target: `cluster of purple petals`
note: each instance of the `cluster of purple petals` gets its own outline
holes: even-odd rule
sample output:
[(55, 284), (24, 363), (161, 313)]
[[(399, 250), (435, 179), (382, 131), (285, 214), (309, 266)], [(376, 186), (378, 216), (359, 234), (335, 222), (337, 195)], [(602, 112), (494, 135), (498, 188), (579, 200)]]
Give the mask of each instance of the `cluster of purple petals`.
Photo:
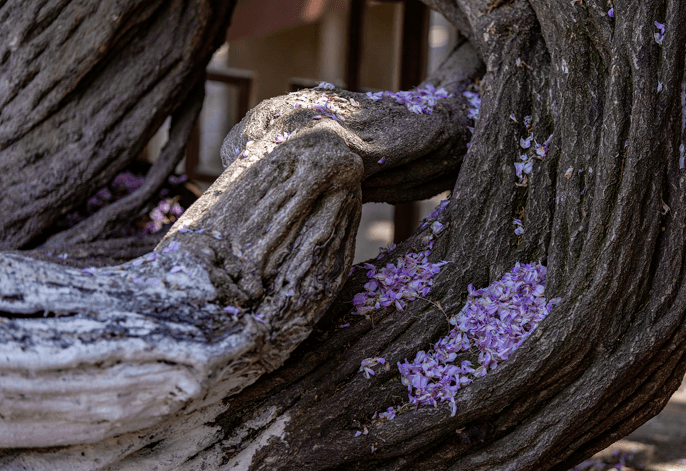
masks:
[[(592, 458), (584, 461), (573, 468), (569, 471), (611, 471), (624, 470), (628, 469), (629, 461), (633, 460), (634, 456), (630, 454), (616, 450), (615, 450), (611, 456), (603, 458), (599, 457)], [(686, 460), (681, 460), (682, 462), (686, 462)]]
[(662, 45), (665, 33), (665, 24), (655, 21), (655, 25), (658, 29), (659, 31), (654, 34), (655, 42), (656, 40), (657, 44)]
[(514, 163), (515, 171), (518, 180), (516, 186), (526, 187), (528, 183), (528, 176), (532, 173), (534, 159), (543, 160), (547, 155), (548, 149), (553, 137), (553, 133), (541, 144), (534, 140), (530, 127), (531, 117), (528, 116), (524, 119), (530, 134), (525, 138), (520, 138), (520, 147), (526, 151), (532, 148), (532, 139), (534, 144), (533, 148), (534, 152), (531, 156), (528, 152), (520, 155), (519, 160)]
[(438, 218), (438, 217), (447, 206), (450, 200), (447, 199), (440, 202), (428, 216), (422, 220), (420, 228), (422, 229), (426, 227), (430, 222)]
[(184, 208), (176, 201), (172, 199), (164, 199), (159, 201), (156, 207), (149, 212), (150, 221), (146, 223), (145, 230), (146, 233), (154, 233), (162, 229), (163, 225), (174, 221), (184, 213)]
[[(486, 375), (489, 369), (495, 369), (499, 362), (506, 360), (527, 338), (560, 300), (545, 301), (544, 292), (546, 267), (536, 263), (528, 264), (517, 263), (514, 268), (501, 279), (484, 288), (476, 290), (470, 283), (467, 302), (461, 311), (450, 319), (453, 329), (436, 343), (430, 352), (419, 351), (412, 362), (398, 363), (402, 381), (408, 388), (409, 399), (412, 404), (436, 406), (438, 402), (449, 402), (453, 416), (456, 412), (455, 394), (460, 388), (469, 384), (476, 378)], [(460, 366), (453, 364), (459, 352), (471, 351), (478, 354), (478, 365), (475, 369), (469, 361), (462, 361)]]
[(519, 219), (515, 219), (514, 218), (513, 223), (515, 225), (515, 229), (514, 231), (515, 235), (519, 236), (523, 235), (525, 231), (524, 230), (522, 221)]
[(327, 117), (335, 121), (345, 121), (345, 118), (341, 114), (349, 105), (356, 108), (360, 106), (354, 99), (346, 100), (336, 95), (332, 96), (324, 94), (313, 104), (302, 98), (298, 98), (299, 101), (294, 104), (294, 108), (305, 108), (312, 109), (318, 112), (312, 119), (317, 120), (323, 117)]
[(440, 267), (448, 262), (432, 263), (428, 261), (430, 250), (418, 253), (409, 253), (397, 259), (395, 263), (390, 263), (378, 270), (372, 265), (367, 263), (363, 266), (368, 270), (367, 274), (369, 281), (364, 285), (365, 291), (355, 295), (352, 302), (355, 307), (354, 314), (364, 314), (393, 304), (398, 310), (403, 311), (407, 301), (412, 301), (419, 297), (425, 297), (430, 293), (434, 276), (440, 272)]
[(424, 88), (417, 88), (410, 91), (400, 91), (396, 93), (388, 91), (374, 92), (367, 92), (367, 97), (373, 101), (378, 101), (384, 98), (394, 98), (396, 102), (405, 106), (410, 111), (416, 114), (432, 114), (437, 101), (444, 98), (449, 98), (454, 95), (449, 93), (443, 88), (436, 89), (434, 85), (430, 84), (426, 84)]
[(479, 116), (480, 107), (481, 103), (481, 97), (477, 92), (466, 91), (462, 93), (467, 99), (469, 103), (470, 107), (468, 114), (468, 118), (476, 120)]
[(382, 258), (396, 249), (396, 244), (393, 244), (389, 247), (380, 247), (379, 249), (379, 253), (377, 257), (377, 260)]
[[(428, 261), (434, 242), (434, 237), (444, 228), (441, 223), (435, 221), (431, 224), (429, 233), (421, 239), (426, 249), (418, 253), (410, 253), (396, 259), (396, 263), (390, 263), (379, 269), (368, 263), (364, 264), (369, 280), (364, 286), (365, 290), (355, 295), (353, 299), (354, 310), (352, 314), (364, 314), (387, 306), (394, 305), (396, 309), (402, 311), (406, 305), (406, 301), (412, 301), (419, 297), (425, 297), (430, 293), (434, 276), (440, 272), (440, 267), (449, 262), (432, 263)], [(448, 200), (444, 200), (424, 221), (423, 228), (446, 207)], [(381, 258), (395, 249), (395, 245), (387, 249), (381, 248), (377, 259)], [(355, 270), (352, 266), (350, 274)]]
[(322, 81), (314, 88), (318, 89), (331, 90), (335, 89), (335, 85), (334, 84), (323, 81)]
[(116, 188), (124, 189), (127, 193), (131, 193), (139, 188), (143, 183), (146, 177), (139, 175), (135, 175), (130, 172), (126, 171), (117, 175), (112, 182), (112, 186)]
[(375, 373), (372, 368), (377, 365), (385, 365), (387, 361), (383, 358), (379, 357), (375, 357), (371, 358), (367, 358), (362, 361), (359, 370), (360, 372), (364, 372), (364, 376), (368, 379), (375, 375)]

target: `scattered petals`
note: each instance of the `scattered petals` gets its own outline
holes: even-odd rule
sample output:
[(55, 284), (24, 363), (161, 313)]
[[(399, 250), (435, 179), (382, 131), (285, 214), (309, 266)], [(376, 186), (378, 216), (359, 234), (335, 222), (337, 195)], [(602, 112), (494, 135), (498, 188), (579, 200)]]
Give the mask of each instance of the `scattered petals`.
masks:
[(318, 89), (331, 90), (335, 89), (335, 85), (332, 84), (324, 81), (323, 81), (320, 83), (314, 88)]
[(607, 11), (608, 15), (610, 18), (614, 18), (614, 7), (612, 7)]
[(520, 138), (520, 145), (523, 149), (527, 149), (530, 148), (532, 139), (533, 137), (534, 136), (530, 135), (525, 139), (526, 138)]
[[(469, 284), (467, 302), (460, 312), (449, 320), (453, 328), (447, 335), (438, 340), (431, 351), (419, 351), (411, 362), (406, 359), (403, 363), (398, 363), (402, 383), (407, 386), (410, 404), (436, 406), (440, 402), (447, 402), (454, 417), (458, 408), (454, 398), (459, 389), (468, 385), (477, 378), (485, 375), (512, 354), (532, 333), (540, 323), (561, 300), (555, 299), (548, 301), (543, 297), (544, 291), (546, 268), (539, 264), (518, 264), (501, 279), (484, 288), (478, 290)], [(455, 363), (459, 352), (478, 350), (478, 366), (474, 368), (470, 361), (462, 361), (459, 365)]]
[(383, 158), (379, 159), (377, 163), (381, 165), (385, 163), (386, 159), (385, 157), (381, 157)]
[(665, 24), (655, 21), (655, 25), (658, 29), (659, 31), (654, 34), (655, 42), (656, 40), (657, 44), (661, 46), (663, 42), (665, 33)]
[(172, 241), (170, 244), (162, 249), (162, 253), (164, 254), (168, 254), (175, 251), (179, 249), (180, 245), (181, 244), (177, 241)]
[(572, 177), (574, 169), (571, 167), (569, 168), (568, 168), (564, 175), (564, 176), (566, 179), (570, 179)]
[(178, 273), (179, 272), (187, 270), (185, 269), (187, 268), (183, 265), (174, 265), (169, 271), (170, 274)]
[(224, 310), (225, 312), (233, 316), (238, 314), (240, 313), (240, 309), (231, 305), (229, 305), (224, 308)]

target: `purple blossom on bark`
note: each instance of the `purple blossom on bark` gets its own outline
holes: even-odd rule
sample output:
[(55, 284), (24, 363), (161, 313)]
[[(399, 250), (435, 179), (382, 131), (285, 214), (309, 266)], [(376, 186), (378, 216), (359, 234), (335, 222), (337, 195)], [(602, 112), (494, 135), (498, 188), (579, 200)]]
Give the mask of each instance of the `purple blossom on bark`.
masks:
[(179, 249), (180, 245), (178, 241), (172, 241), (170, 244), (162, 249), (162, 253), (164, 254), (168, 254), (175, 251)]
[(654, 34), (655, 41), (656, 41), (658, 45), (662, 45), (665, 33), (665, 24), (655, 21), (655, 25), (658, 29), (659, 31)]
[(322, 81), (315, 87), (316, 89), (331, 90), (335, 89), (335, 85), (332, 84), (324, 81)]
[[(455, 395), (459, 389), (471, 383), (475, 378), (482, 377), (511, 355), (529, 336), (560, 300), (554, 299), (548, 302), (543, 298), (546, 268), (539, 264), (518, 264), (501, 279), (484, 288), (478, 290), (469, 284), (467, 303), (457, 315), (451, 317), (450, 322), (454, 327), (446, 336), (441, 338), (429, 352), (419, 351), (412, 362), (398, 363), (402, 383), (407, 386), (410, 404), (436, 406), (440, 402), (448, 402), (453, 416), (456, 412)], [(459, 352), (478, 351), (478, 365), (475, 369), (470, 361), (464, 359), (459, 366), (455, 363)]]

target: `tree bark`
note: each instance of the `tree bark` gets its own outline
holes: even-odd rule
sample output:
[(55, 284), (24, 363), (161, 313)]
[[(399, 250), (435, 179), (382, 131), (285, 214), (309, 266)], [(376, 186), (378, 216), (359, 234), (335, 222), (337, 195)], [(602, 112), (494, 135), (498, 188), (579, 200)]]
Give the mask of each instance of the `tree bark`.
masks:
[[(108, 183), (139, 154), (166, 117), (172, 114), (192, 92), (200, 101), (205, 67), (214, 51), (222, 44), (234, 1), (171, 2), (130, 0), (81, 3), (67, 0), (35, 1), (10, 1), (0, 3), (0, 37), (4, 38), (0, 46), (0, 156), (0, 249), (7, 250), (22, 248), (32, 243), (59, 217), (85, 201)], [(100, 214), (96, 223), (86, 223), (73, 234), (54, 241), (52, 245), (92, 241), (101, 235), (113, 217)], [(149, 191), (141, 191), (118, 210), (123, 219), (140, 209), (147, 201)], [(177, 142), (171, 143), (166, 152), (180, 157), (185, 146), (184, 131), (178, 130)], [(160, 184), (152, 175), (147, 185), (155, 190)]]
[[(0, 256), (2, 404), (0, 467), (11, 469), (184, 469), (565, 470), (628, 433), (659, 412), (686, 373), (686, 283), (684, 279), (686, 215), (683, 108), (686, 5), (677, 0), (616, 1), (612, 18), (603, 2), (514, 1), (496, 5), (477, 0), (426, 2), (446, 15), (469, 38), (428, 82), (455, 93), (439, 102), (431, 115), (415, 115), (399, 104), (341, 90), (307, 90), (262, 102), (230, 133), (222, 148), (226, 172), (182, 217), (148, 259), (84, 273), (11, 253)], [(406, 391), (394, 366), (367, 380), (358, 370), (363, 359), (382, 356), (391, 366), (424, 350), (449, 330), (445, 315), (459, 312), (467, 297), (467, 284), (484, 287), (511, 269), (517, 261), (547, 264), (546, 297), (563, 300), (508, 360), (457, 393), (454, 417), (447, 406), (407, 408)], [(451, 200), (437, 219), (445, 227), (436, 237), (429, 260), (450, 262), (441, 268), (428, 298), (410, 302), (402, 312), (389, 305), (367, 317), (351, 315), (351, 301), (368, 280), (364, 269), (349, 273), (362, 201), (396, 202), (441, 191), (456, 176)], [(546, 158), (536, 162), (525, 186), (520, 186), (514, 168), (529, 130), (523, 123), (526, 115), (537, 142), (553, 135)], [(481, 88), (483, 100), (472, 137), (463, 90), (480, 69), (479, 57), (487, 67)], [(420, 249), (432, 229), (424, 226), (392, 252), (371, 263), (379, 267)], [(336, 97), (338, 121), (317, 118), (313, 105), (325, 94)], [(401, 406), (393, 421), (372, 422), (374, 412)], [(513, 218), (524, 220), (524, 235), (514, 235)], [(658, 45), (655, 22), (666, 23), (664, 38)]]

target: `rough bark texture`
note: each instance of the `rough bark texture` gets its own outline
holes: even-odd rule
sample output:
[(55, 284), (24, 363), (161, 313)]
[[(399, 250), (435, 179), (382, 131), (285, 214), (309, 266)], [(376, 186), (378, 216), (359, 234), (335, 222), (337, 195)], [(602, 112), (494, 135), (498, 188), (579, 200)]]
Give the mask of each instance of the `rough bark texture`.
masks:
[[(222, 43), (234, 1), (203, 0), (198, 2), (122, 0), (103, 2), (79, 2), (68, 0), (9, 1), (0, 2), (0, 175), (0, 250), (18, 249), (32, 242), (59, 217), (84, 201), (107, 183), (139, 154), (166, 117), (172, 114), (189, 95), (199, 96), (196, 85), (202, 86), (204, 70), (212, 52)], [(102, 235), (117, 216), (125, 217), (138, 211), (160, 184), (158, 172), (149, 178), (147, 191), (143, 190), (121, 205), (117, 214), (97, 215), (98, 222), (84, 223), (77, 231), (54, 241), (53, 245), (91, 241)], [(184, 129), (179, 129), (165, 152), (167, 166), (180, 159), (186, 142)], [(193, 124), (193, 112), (186, 112), (180, 119)]]
[[(659, 411), (684, 377), (686, 345), (686, 172), (684, 168), (684, 48), (686, 44), (686, 6), (680, 0), (616, 1), (612, 19), (604, 2), (512, 1), (493, 8), (479, 0), (429, 1), (470, 38), (430, 81), (457, 93), (439, 102), (433, 115), (415, 115), (389, 100), (375, 102), (346, 91), (307, 90), (261, 103), (229, 134), (221, 152), (228, 169), (174, 227), (157, 248), (157, 260), (86, 274), (15, 254), (0, 256), (1, 392), (0, 469), (66, 469), (435, 470), (564, 470), (633, 430)], [(539, 260), (549, 267), (546, 296), (563, 300), (520, 348), (494, 371), (458, 392), (455, 417), (445, 406), (404, 410), (393, 420), (371, 427), (372, 414), (407, 400), (395, 368), (367, 380), (357, 371), (363, 358), (382, 356), (392, 365), (426, 348), (449, 329), (444, 316), (462, 308), (470, 282), (479, 288), (504, 275), (515, 263)], [(351, 300), (368, 279), (361, 269), (347, 277), (362, 201), (405, 201), (405, 193), (428, 196), (459, 170), (452, 197), (440, 220), (445, 226), (434, 244), (431, 260), (446, 260), (428, 300), (413, 301), (402, 313), (389, 306), (367, 318), (351, 316)], [(539, 142), (554, 133), (547, 157), (536, 164), (526, 187), (517, 186), (513, 164), (519, 158), (524, 115), (531, 115), (534, 135)], [(486, 66), (480, 115), (467, 153), (466, 103), (460, 92), (480, 67), (474, 49)], [(324, 93), (339, 95), (342, 121), (312, 120), (315, 111), (293, 105), (314, 103)], [(380, 266), (421, 247), (426, 227), (374, 264)], [(667, 23), (662, 46), (654, 40), (655, 21)], [(523, 218), (526, 231), (521, 239), (513, 234), (512, 218)], [(296, 131), (286, 142), (277, 145), (276, 135)], [(221, 309), (226, 304), (240, 308), (236, 315)], [(187, 269), (169, 274), (170, 267), (183, 264)], [(353, 437), (366, 424), (370, 433)]]

